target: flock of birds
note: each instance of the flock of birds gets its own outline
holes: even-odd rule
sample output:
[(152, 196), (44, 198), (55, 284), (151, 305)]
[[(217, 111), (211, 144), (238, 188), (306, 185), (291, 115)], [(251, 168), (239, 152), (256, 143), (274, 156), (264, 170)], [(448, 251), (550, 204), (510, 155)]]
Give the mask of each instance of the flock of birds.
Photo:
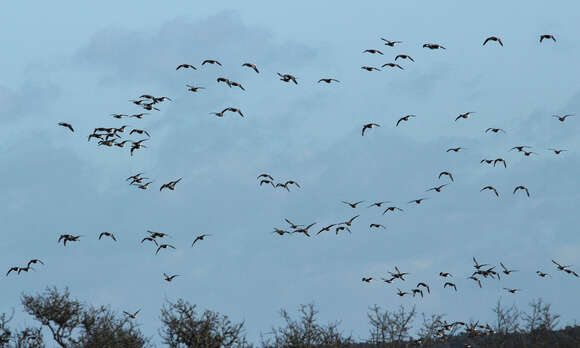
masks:
[[(128, 145), (130, 156), (135, 155), (135, 151), (148, 148), (145, 144), (151, 140), (151, 132), (142, 128), (133, 128), (129, 131), (128, 124), (120, 127), (96, 127), (88, 136), (88, 142), (95, 138), (98, 146), (123, 148)], [(297, 224), (287, 219), (283, 220), (289, 225), (285, 228), (274, 228), (273, 233), (280, 235), (298, 234), (308, 237), (317, 236), (324, 232), (333, 232), (337, 235), (341, 232), (351, 232), (360, 214), (337, 222), (312, 229), (318, 223)], [(136, 99), (130, 99), (131, 104), (142, 109), (136, 113), (113, 113), (112, 117), (119, 120), (128, 118), (140, 120), (151, 112), (159, 111), (160, 104), (173, 99), (165, 96), (158, 97), (150, 94), (142, 94)], [(500, 273), (506, 276), (519, 271), (510, 269), (500, 262), (501, 270), (496, 270), (497, 266), (478, 263), (474, 256), (473, 261), (474, 271), (465, 277), (482, 287), (482, 281), (489, 279), (501, 279)], [(141, 239), (141, 244), (147, 242), (155, 246), (155, 256), (162, 250), (177, 249), (174, 245), (162, 241), (169, 235), (161, 232), (147, 231), (148, 235)], [(257, 175), (258, 186), (266, 185), (287, 190), (302, 187), (294, 180), (286, 180), (276, 181), (268, 172)], [(397, 54), (392, 62), (387, 62), (378, 67), (365, 65), (360, 68), (367, 71), (380, 71), (385, 67), (406, 70), (400, 65), (402, 61), (415, 63), (415, 59), (407, 54)], [(398, 288), (396, 294), (401, 297), (408, 295), (424, 297), (432, 291), (427, 281), (418, 281), (416, 286), (404, 291)], [(388, 201), (380, 201), (369, 204), (366, 208), (381, 209), (382, 215), (405, 211), (402, 207)], [(146, 191), (154, 180), (139, 173), (125, 179), (130, 185)], [(426, 192), (440, 193), (448, 186), (454, 184), (454, 175), (449, 171), (441, 171), (437, 179), (448, 178), (448, 182), (427, 189)], [(401, 272), (397, 265), (393, 271), (388, 271), (389, 276), (379, 278), (385, 283), (404, 282), (409, 273)], [(245, 118), (245, 114), (237, 107), (230, 106), (208, 113), (221, 118), (230, 113)], [(458, 291), (458, 285), (450, 280), (455, 278), (448, 272), (440, 272), (442, 287)], [(241, 91), (247, 91), (241, 83), (219, 75), (215, 81), (230, 88), (236, 87)], [(33, 264), (44, 264), (41, 260), (31, 259), (25, 267), (11, 266), (6, 274), (28, 272)], [(73, 242), (80, 242), (81, 235), (62, 234), (58, 238), (57, 243), (63, 242), (64, 247)], [(538, 154), (528, 145), (516, 145), (508, 151), (514, 150), (526, 157)], [(362, 125), (361, 136), (371, 136), (381, 125), (375, 122)], [(278, 78), (283, 82), (298, 85), (298, 78), (292, 74), (276, 72)], [(485, 159), (479, 163), (508, 168), (507, 161), (503, 158)], [(578, 277), (577, 273), (571, 269), (571, 265), (563, 265), (552, 259), (557, 270), (573, 276)], [(396, 119), (394, 127), (402, 126), (419, 116), (412, 114), (408, 114)], [(179, 178), (160, 185), (160, 190), (173, 191), (183, 178)], [(467, 120), (477, 112), (467, 111), (459, 114), (454, 118), (455, 122)], [(493, 42), (503, 47), (504, 44), (500, 37), (490, 36), (483, 41), (483, 46)], [(421, 47), (433, 50), (444, 50), (447, 48), (438, 43), (426, 43)], [(530, 190), (525, 185), (516, 185), (512, 192), (516, 194), (521, 191), (530, 198)], [(223, 67), (219, 60), (207, 59), (201, 62), (201, 66), (210, 66)], [(335, 77), (323, 77), (315, 81), (326, 84), (341, 83)], [(100, 232), (98, 241), (105, 237), (117, 243), (117, 237), (111, 232)], [(206, 87), (186, 84), (187, 92), (200, 93)], [(366, 201), (341, 201), (349, 208), (356, 209)], [(483, 133), (506, 134), (506, 130), (496, 127), (488, 127)], [(176, 70), (199, 70), (194, 65), (187, 63), (177, 65)], [(256, 64), (245, 62), (241, 66), (259, 74), (261, 73)], [(486, 185), (479, 191), (489, 191), (497, 197), (501, 195), (493, 185)], [(468, 325), (457, 322), (452, 324), (442, 323), (442, 334), (458, 325)], [(419, 205), (431, 197), (421, 197), (409, 200), (407, 204)], [(392, 47), (398, 46), (403, 41), (392, 41), (381, 37), (385, 46)], [(362, 53), (383, 56), (383, 51), (376, 49), (365, 49)], [(575, 115), (552, 115), (558, 122), (564, 122)], [(180, 275), (163, 273), (163, 279), (169, 283)], [(551, 40), (556, 43), (556, 38), (550, 34), (542, 34), (538, 41)], [(194, 237), (191, 247), (211, 234), (202, 234)], [(75, 129), (69, 122), (60, 122), (59, 125), (74, 133)], [(369, 229), (387, 229), (383, 224), (374, 222), (369, 225)], [(546, 150), (558, 155), (568, 150), (551, 147)], [(477, 332), (477, 328), (488, 330), (492, 329), (478, 324), (467, 329), (472, 332)], [(455, 153), (465, 150), (463, 146), (449, 148), (445, 151)], [(368, 284), (375, 280), (375, 276), (364, 276), (361, 281)], [(522, 289), (503, 287), (508, 293), (517, 294)], [(123, 312), (129, 317), (134, 319), (141, 309), (135, 312)], [(542, 278), (550, 277), (548, 273), (538, 270), (537, 275)], [(134, 134), (141, 138), (131, 139)]]

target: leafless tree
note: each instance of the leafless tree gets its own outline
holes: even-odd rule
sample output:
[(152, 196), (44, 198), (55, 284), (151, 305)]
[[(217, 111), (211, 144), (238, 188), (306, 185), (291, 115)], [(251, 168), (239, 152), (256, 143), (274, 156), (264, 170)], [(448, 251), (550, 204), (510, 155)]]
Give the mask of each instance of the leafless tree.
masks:
[(227, 316), (207, 310), (199, 316), (196, 310), (196, 306), (182, 299), (180, 299), (173, 303), (168, 301), (161, 310), (161, 319), (163, 326), (160, 332), (163, 342), (173, 348), (184, 347), (249, 347), (243, 334), (243, 329), (244, 323), (233, 323)]
[(401, 347), (405, 346), (404, 341), (408, 340), (410, 337), (409, 333), (412, 327), (412, 320), (416, 317), (415, 305), (409, 311), (402, 306), (399, 307), (397, 311), (390, 312), (387, 310), (382, 311), (378, 305), (369, 308), (367, 315), (371, 327), (370, 330), (370, 343), (380, 346), (386, 346), (386, 344), (390, 343), (389, 347)]
[(496, 322), (494, 326), (493, 326), (496, 333), (500, 335), (505, 335), (517, 333), (520, 331), (520, 320), (521, 314), (518, 308), (514, 305), (508, 308), (501, 305), (501, 299), (498, 300), (495, 306), (492, 310), (496, 316)]
[(346, 337), (338, 330), (339, 322), (333, 322), (326, 325), (321, 325), (317, 323), (317, 317), (318, 311), (313, 303), (307, 305), (301, 305), (299, 309), (300, 317), (296, 320), (291, 318), (287, 311), (282, 308), (280, 314), (285, 323), (285, 326), (274, 328), (268, 333), (266, 338), (262, 333), (262, 347), (272, 348), (289, 347), (301, 347), (305, 348), (314, 347), (341, 347), (353, 342), (350, 336)]
[(538, 298), (539, 299), (533, 300), (528, 304), (531, 308), (531, 313), (524, 313), (523, 318), (525, 325), (526, 330), (531, 333), (538, 330), (543, 330), (552, 331), (559, 325), (559, 321), (560, 315), (551, 312), (551, 305), (544, 303), (542, 299)]

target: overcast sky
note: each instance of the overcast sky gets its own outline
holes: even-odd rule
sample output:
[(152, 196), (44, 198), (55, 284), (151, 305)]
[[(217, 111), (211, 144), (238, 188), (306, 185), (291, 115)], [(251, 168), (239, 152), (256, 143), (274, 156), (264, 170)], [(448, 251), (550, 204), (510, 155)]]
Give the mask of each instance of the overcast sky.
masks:
[[(416, 304), (418, 312), (447, 314), (449, 320), (492, 319), (491, 307), (498, 299), (521, 307), (540, 296), (568, 323), (578, 318), (580, 280), (554, 269), (551, 258), (580, 268), (577, 204), (580, 186), (579, 118), (558, 122), (552, 115), (580, 112), (578, 3), (565, 1), (547, 6), (545, 2), (469, 4), (463, 1), (338, 3), (331, 1), (256, 4), (173, 1), (169, 4), (138, 1), (64, 2), (35, 4), (11, 3), (0, 14), (2, 61), (0, 88), (0, 138), (2, 190), (0, 265), (6, 269), (38, 257), (46, 263), (28, 274), (10, 275), (1, 279), (0, 312), (20, 311), (19, 294), (41, 292), (46, 286), (69, 287), (74, 296), (93, 304), (110, 304), (115, 311), (143, 309), (137, 320), (156, 343), (161, 303), (180, 298), (245, 322), (250, 341), (279, 322), (278, 309), (296, 310), (300, 303), (316, 302), (323, 322), (342, 319), (342, 329), (358, 338), (368, 337), (367, 308), (375, 304), (388, 308)], [(152, 139), (131, 158), (128, 148), (107, 148), (85, 140), (95, 127), (121, 127), (148, 129)], [(278, 236), (271, 233), (274, 228), (287, 228), (284, 217), (300, 224), (316, 223), (312, 230), (359, 215), (350, 233)], [(521, 270), (501, 280), (486, 280), (482, 289), (466, 277), (472, 273), (473, 255), (481, 262)], [(173, 98), (142, 119), (112, 119), (111, 113), (138, 113), (141, 109), (128, 101), (144, 93)], [(156, 252), (153, 245), (139, 243), (148, 229), (171, 234), (167, 241), (178, 249)], [(269, 172), (278, 181), (293, 179), (302, 186), (287, 191), (257, 184), (256, 175)], [(410, 274), (407, 281), (361, 283), (361, 276), (383, 277), (396, 266)], [(432, 294), (422, 299), (395, 296), (397, 288), (408, 291), (421, 280), (431, 284)], [(385, 67), (381, 72), (360, 70), (362, 65), (379, 66), (392, 61), (397, 54), (409, 54), (416, 62), (397, 60), (406, 70)], [(146, 192), (128, 184), (124, 178), (142, 171), (155, 182)], [(389, 200), (405, 212), (382, 215), (382, 209), (366, 207), (374, 202)], [(459, 292), (442, 288), (441, 271), (452, 273)], [(445, 169), (456, 179), (438, 193), (426, 189), (449, 181), (436, 176)], [(231, 106), (242, 109), (245, 119), (229, 112), (222, 119), (209, 114)], [(78, 243), (56, 244), (59, 234), (83, 235)], [(221, 76), (243, 83), (245, 91), (215, 82)], [(507, 160), (507, 168), (479, 164), (482, 158)], [(182, 177), (174, 191), (158, 192), (161, 184)], [(528, 144), (536, 154), (527, 157), (509, 148)], [(276, 72), (296, 75), (298, 84), (280, 82)], [(119, 242), (96, 239), (103, 230), (115, 233)], [(526, 185), (532, 196), (511, 193), (517, 185)], [(484, 38), (499, 35), (505, 46), (492, 42), (482, 47)], [(383, 45), (380, 37), (403, 41), (394, 48)], [(381, 124), (361, 137), (362, 125), (371, 122)], [(558, 40), (539, 43), (539, 34), (552, 33)], [(170, 284), (163, 280), (162, 272), (182, 275)], [(446, 51), (421, 48), (427, 42), (442, 44)], [(325, 76), (342, 81), (331, 85), (315, 83)], [(203, 59), (218, 59), (224, 66), (200, 65)], [(408, 113), (417, 116), (395, 128), (396, 121)], [(240, 66), (247, 61), (257, 64), (260, 74)], [(174, 70), (181, 63), (192, 63), (198, 70)], [(188, 92), (185, 83), (206, 87), (197, 93)], [(489, 126), (505, 129), (505, 134), (484, 133)], [(190, 248), (195, 235), (213, 234)], [(553, 274), (549, 280), (536, 277), (537, 269)], [(382, 223), (387, 229), (369, 231), (369, 223)], [(406, 203), (421, 196), (430, 198), (417, 206)], [(75, 133), (56, 125), (62, 121), (72, 123)], [(342, 201), (366, 201), (355, 210)], [(454, 121), (460, 113), (475, 111), (471, 118)], [(523, 289), (516, 296), (504, 292), (503, 287)], [(493, 184), (500, 196), (479, 189)], [(385, 55), (361, 53), (369, 48), (380, 49)], [(458, 153), (446, 153), (446, 148), (467, 147)], [(546, 148), (569, 149), (558, 156)], [(19, 315), (21, 324), (32, 320)]]

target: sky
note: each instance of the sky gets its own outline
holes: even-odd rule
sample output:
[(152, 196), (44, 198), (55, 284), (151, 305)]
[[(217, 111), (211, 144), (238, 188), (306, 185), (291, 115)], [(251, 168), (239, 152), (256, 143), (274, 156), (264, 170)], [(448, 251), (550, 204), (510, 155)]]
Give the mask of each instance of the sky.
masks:
[[(375, 304), (388, 309), (415, 305), (419, 313), (445, 313), (450, 320), (493, 320), (491, 308), (498, 300), (524, 308), (533, 299), (541, 297), (569, 324), (578, 319), (580, 279), (555, 271), (551, 259), (580, 266), (580, 241), (576, 203), (580, 187), (579, 118), (558, 122), (552, 114), (576, 114), (580, 108), (578, 21), (579, 4), (568, 0), (547, 6), (543, 2), (474, 4), (457, 1), (426, 3), (417, 1), (348, 3), (296, 1), (289, 3), (192, 2), (104, 1), (94, 4), (64, 1), (36, 4), (33, 12), (26, 4), (12, 3), (0, 14), (3, 52), (0, 87), (0, 174), (3, 179), (0, 214), (3, 230), (0, 263), (6, 270), (36, 257), (46, 262), (28, 273), (1, 278), (0, 312), (21, 311), (20, 294), (42, 292), (47, 286), (68, 287), (75, 297), (94, 305), (107, 304), (117, 311), (142, 309), (137, 320), (146, 335), (158, 343), (159, 311), (164, 301), (181, 298), (245, 323), (247, 337), (254, 342), (273, 325), (281, 324), (278, 311), (283, 307), (294, 313), (300, 304), (316, 302), (322, 322), (341, 320), (341, 329), (359, 339), (368, 337), (367, 309)], [(148, 129), (151, 139), (131, 157), (127, 148), (106, 148), (85, 140), (95, 127), (121, 127)], [(346, 221), (357, 214), (351, 233), (325, 233), (315, 236), (271, 234), (274, 228), (288, 228), (284, 218), (299, 224), (315, 223), (314, 232), (329, 224)], [(473, 270), (472, 256), (480, 262), (520, 270), (500, 281), (487, 279), (480, 290), (468, 277)], [(143, 119), (113, 119), (111, 113), (138, 113), (141, 109), (128, 101), (142, 94), (171, 97)], [(165, 232), (176, 249), (156, 252), (152, 245), (138, 243), (148, 230)], [(257, 184), (256, 175), (269, 172), (277, 181), (295, 179), (301, 187), (287, 191)], [(422, 299), (396, 296), (397, 287), (407, 292), (421, 280), (431, 284), (432, 294)], [(396, 60), (405, 68), (368, 72), (359, 68), (392, 62), (397, 54), (409, 54), (416, 62)], [(144, 171), (154, 182), (148, 191), (127, 184), (126, 177)], [(391, 201), (405, 211), (382, 215), (382, 209), (366, 207), (376, 201)], [(380, 282), (395, 266), (410, 274), (406, 281)], [(451, 273), (459, 292), (442, 288), (441, 271)], [(209, 114), (231, 106), (241, 108), (244, 118), (228, 112), (222, 119)], [(83, 235), (78, 243), (56, 244), (59, 234)], [(505, 158), (508, 168), (480, 164), (481, 158)], [(216, 83), (217, 76), (241, 82), (246, 91)], [(158, 191), (161, 184), (183, 177), (174, 191)], [(281, 82), (276, 72), (297, 76), (298, 85)], [(528, 144), (536, 154), (526, 156), (510, 148)], [(119, 241), (96, 240), (102, 231), (113, 232)], [(482, 47), (485, 38), (494, 35), (503, 39), (503, 48), (493, 41)], [(427, 42), (443, 44), (445, 51), (421, 48)], [(517, 185), (526, 185), (531, 195), (511, 193)], [(382, 125), (361, 135), (362, 125), (372, 122)], [(558, 41), (537, 42), (540, 34), (553, 34)], [(340, 84), (317, 84), (322, 77), (338, 78)], [(407, 113), (417, 116), (395, 128), (396, 121)], [(171, 283), (164, 282), (162, 272), (181, 275)], [(384, 46), (380, 38), (403, 41), (395, 47)], [(181, 63), (192, 63), (198, 70), (174, 70)], [(197, 93), (187, 92), (186, 83), (206, 87)], [(212, 235), (190, 248), (194, 237), (203, 233)], [(453, 173), (455, 182), (437, 176), (444, 169)], [(480, 188), (492, 184), (499, 192), (499, 198)], [(340, 202), (366, 200), (355, 210)], [(246, 61), (258, 65), (259, 74), (241, 66)], [(489, 126), (505, 129), (505, 134), (484, 133)], [(218, 59), (223, 66), (200, 64), (205, 59)], [(471, 118), (454, 121), (458, 114), (475, 111)], [(72, 123), (75, 133), (57, 125), (58, 121)], [(369, 230), (369, 223), (385, 224), (386, 230)], [(419, 197), (429, 197), (420, 206), (406, 203)], [(552, 274), (548, 280), (536, 277), (537, 269)], [(425, 190), (449, 182), (440, 193)], [(517, 295), (509, 295), (503, 287), (522, 289)], [(19, 315), (17, 323), (33, 323), (30, 317)], [(446, 149), (461, 146), (467, 150), (447, 154)], [(362, 53), (370, 48), (381, 50), (385, 55)], [(368, 284), (361, 282), (363, 275), (379, 280)], [(558, 156), (546, 148), (568, 149)]]

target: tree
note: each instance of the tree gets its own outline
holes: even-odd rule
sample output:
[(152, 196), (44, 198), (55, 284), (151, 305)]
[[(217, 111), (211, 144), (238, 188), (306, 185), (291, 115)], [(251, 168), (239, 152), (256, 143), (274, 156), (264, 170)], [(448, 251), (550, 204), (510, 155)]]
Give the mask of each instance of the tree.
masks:
[(195, 305), (192, 305), (186, 301), (179, 299), (176, 303), (167, 302), (161, 310), (161, 319), (163, 326), (160, 332), (163, 342), (173, 348), (182, 347), (212, 347), (216, 348), (225, 347), (249, 347), (243, 334), (243, 329), (244, 323), (232, 323), (227, 316), (223, 316), (218, 313), (207, 310), (201, 315), (198, 316)]
[(517, 307), (514, 305), (508, 308), (501, 305), (501, 299), (498, 299), (496, 306), (492, 310), (496, 315), (496, 322), (494, 326), (495, 332), (500, 335), (514, 334), (520, 331), (520, 320), (521, 314)]
[[(108, 347), (141, 348), (149, 346), (149, 339), (145, 338), (132, 321), (127, 318), (118, 318), (116, 314), (106, 307), (95, 308), (86, 306), (77, 300), (70, 297), (70, 293), (67, 288), (61, 293), (55, 288), (47, 288), (44, 294), (39, 294), (35, 296), (22, 295), (21, 301), (25, 311), (41, 323), (43, 327), (47, 327), (56, 343), (62, 348), (74, 348), (79, 347), (88, 348), (97, 347), (101, 348)], [(40, 328), (37, 335), (40, 336)]]
[(533, 300), (528, 304), (531, 308), (531, 313), (524, 313), (523, 319), (526, 324), (526, 330), (531, 333), (535, 331), (552, 331), (558, 326), (559, 322), (560, 315), (551, 312), (551, 305), (543, 303), (542, 298), (535, 299), (537, 300)]
[(371, 327), (370, 332), (371, 335), (370, 342), (376, 345), (384, 346), (389, 342), (391, 347), (404, 347), (404, 342), (410, 338), (409, 332), (412, 327), (412, 321), (416, 315), (415, 306), (412, 307), (411, 310), (407, 310), (401, 305), (397, 311), (390, 312), (387, 310), (382, 311), (380, 307), (376, 304), (370, 308), (367, 314)]
[(262, 334), (262, 346), (268, 348), (291, 347), (314, 347), (318, 346), (331, 347), (341, 347), (351, 343), (353, 338), (344, 336), (338, 329), (340, 322), (332, 322), (325, 325), (321, 325), (317, 323), (317, 314), (319, 313), (314, 304), (307, 305), (300, 305), (299, 311), (300, 317), (296, 320), (291, 318), (285, 309), (280, 310), (280, 314), (285, 323), (285, 326), (274, 328), (274, 326), (266, 339)]

